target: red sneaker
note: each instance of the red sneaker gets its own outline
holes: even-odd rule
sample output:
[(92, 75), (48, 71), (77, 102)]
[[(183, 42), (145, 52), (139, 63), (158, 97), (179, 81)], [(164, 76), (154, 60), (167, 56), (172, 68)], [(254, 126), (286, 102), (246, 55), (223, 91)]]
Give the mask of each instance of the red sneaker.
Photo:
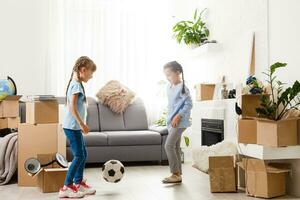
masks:
[(76, 186), (72, 184), (73, 185), (65, 186), (64, 187), (60, 189), (59, 194), (59, 198), (81, 198), (85, 196), (85, 194), (80, 191), (79, 192)]
[(80, 184), (77, 184), (75, 185), (79, 192), (81, 192), (86, 195), (94, 195), (96, 192), (96, 190), (91, 187), (91, 186), (86, 183), (86, 180), (82, 180)]

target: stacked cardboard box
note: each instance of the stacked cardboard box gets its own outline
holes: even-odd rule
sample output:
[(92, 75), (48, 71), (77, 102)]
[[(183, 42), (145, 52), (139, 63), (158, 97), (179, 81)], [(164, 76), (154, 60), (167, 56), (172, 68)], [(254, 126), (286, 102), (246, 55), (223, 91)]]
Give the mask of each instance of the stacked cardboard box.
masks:
[(274, 147), (280, 147), (297, 145), (298, 143), (298, 135), (297, 131), (298, 127), (297, 120), (298, 122), (299, 118), (286, 118), (288, 119), (283, 119), (276, 121), (265, 119), (258, 119), (257, 122), (257, 144)]
[(24, 164), (27, 159), (32, 157), (36, 158), (40, 154), (52, 154), (59, 153), (65, 156), (66, 154), (66, 139), (64, 135), (61, 127), (58, 123), (58, 101), (36, 101), (32, 102), (26, 102), (26, 122), (19, 125), (18, 135), (19, 133), (18, 142), (18, 186), (38, 186), (37, 178), (33, 178), (28, 175), (24, 168)]
[(4, 134), (11, 132), (10, 129), (17, 129), (20, 121), (19, 114), (19, 99), (22, 97), (20, 96), (15, 95), (11, 96), (8, 96), (0, 102), (0, 134), (4, 136)]
[(238, 141), (239, 143), (252, 144), (256, 144), (257, 142), (257, 123), (256, 116), (257, 118), (256, 108), (260, 106), (260, 99), (261, 95), (257, 95), (245, 94), (241, 96), (241, 103), (240, 101), (242, 112), (242, 118), (238, 120)]
[(238, 142), (246, 144), (258, 144), (266, 146), (279, 147), (297, 145), (298, 143), (297, 124), (298, 118), (293, 118), (283, 119), (276, 121), (266, 119), (258, 118), (256, 111), (256, 108), (260, 107), (260, 99), (261, 95), (242, 95), (241, 100), (242, 118), (238, 122)]
[[(278, 121), (274, 121), (266, 119), (258, 118), (256, 111), (256, 108), (260, 107), (260, 99), (261, 95), (242, 95), (241, 101), (242, 118), (238, 120), (238, 142), (246, 144), (257, 144), (265, 146), (278, 147), (296, 145), (298, 144), (297, 123), (298, 118), (284, 119)], [(246, 194), (250, 196), (269, 198), (285, 195), (286, 192), (285, 187), (286, 173), (290, 170), (279, 165), (274, 166), (263, 160), (255, 159), (247, 159), (247, 158), (238, 164), (244, 170), (243, 174), (239, 168), (239, 175), (239, 185), (245, 185)], [(245, 184), (240, 184), (241, 180), (244, 180)]]

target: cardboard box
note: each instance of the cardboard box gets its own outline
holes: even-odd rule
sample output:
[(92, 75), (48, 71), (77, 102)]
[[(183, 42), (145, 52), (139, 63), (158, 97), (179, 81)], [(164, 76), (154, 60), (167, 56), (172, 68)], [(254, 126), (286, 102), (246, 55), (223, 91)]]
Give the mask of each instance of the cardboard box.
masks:
[[(236, 167), (237, 183), (237, 189), (242, 191), (246, 191), (245, 176), (245, 171), (241, 166), (237, 164)], [(241, 154), (237, 154), (239, 155), (236, 155), (236, 163), (242, 162), (243, 157), (244, 158), (248, 158), (247, 157)]]
[(60, 188), (62, 188), (64, 185), (64, 180), (65, 180), (68, 169), (64, 168), (53, 168), (51, 169), (46, 169), (42, 170), (38, 177), (38, 185), (41, 191), (41, 192), (46, 193), (55, 192), (59, 192)]
[(287, 146), (297, 145), (298, 143), (297, 124), (298, 118), (287, 118), (289, 119), (284, 119), (277, 121), (270, 120), (266, 119), (258, 119), (257, 122), (257, 144), (268, 146), (278, 147)]
[(241, 96), (241, 104), (242, 114), (242, 118), (253, 118), (258, 117), (256, 110), (256, 108), (260, 107), (260, 101), (261, 95), (259, 95), (245, 94)]
[[(46, 193), (54, 192), (58, 192), (61, 187), (63, 187), (65, 178), (68, 170), (68, 168), (62, 168), (58, 165), (55, 162), (54, 164), (47, 166), (36, 175), (37, 176), (38, 188), (39, 186), (41, 192)], [(51, 162), (54, 158), (55, 160), (55, 154), (39, 154), (38, 153), (37, 158), (40, 162), (40, 163), (45, 164)]]
[(257, 121), (254, 119), (239, 119), (238, 124), (238, 141), (239, 143), (250, 144), (256, 144), (257, 142)]
[(286, 174), (291, 170), (288, 168), (288, 164), (282, 163), (272, 163), (266, 164), (264, 160), (246, 158), (241, 162), (237, 164), (242, 167), (245, 171), (246, 190), (246, 194), (250, 196), (267, 198), (271, 198), (286, 195)]
[(239, 165), (237, 165), (237, 186), (238, 190), (246, 191), (246, 187), (245, 176), (245, 170)]
[(58, 106), (58, 102), (54, 100), (55, 101), (42, 101), (26, 102), (26, 123), (33, 124), (41, 124), (58, 123), (59, 121), (58, 112), (59, 114)]
[(219, 156), (215, 157), (209, 157), (209, 167), (210, 187), (211, 192), (235, 192), (237, 191), (236, 178), (236, 174), (234, 161), (234, 157), (232, 156)]
[(196, 100), (198, 101), (209, 100), (213, 100), (215, 89), (215, 84), (200, 84), (196, 85)]
[(27, 173), (24, 168), (24, 164), (27, 159), (31, 157), (37, 157), (37, 154), (54, 154), (58, 152), (64, 156), (66, 156), (66, 138), (60, 125), (58, 124), (40, 124), (36, 125), (21, 123), (18, 128), (18, 186), (30, 186), (32, 187), (37, 186), (37, 182), (36, 178), (32, 179)]
[(0, 118), (13, 117), (19, 117), (19, 100), (21, 97), (22, 96), (14, 95), (12, 96), (7, 96), (4, 100), (0, 101)]
[(7, 128), (14, 129), (18, 128), (18, 124), (20, 123), (20, 118), (18, 117), (14, 117), (16, 118), (0, 118), (0, 129), (5, 129)]

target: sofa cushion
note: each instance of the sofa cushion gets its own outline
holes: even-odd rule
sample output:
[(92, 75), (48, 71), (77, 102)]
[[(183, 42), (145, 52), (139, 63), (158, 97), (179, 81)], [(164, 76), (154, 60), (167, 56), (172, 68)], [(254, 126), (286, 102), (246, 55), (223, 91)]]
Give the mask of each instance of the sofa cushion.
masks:
[(99, 110), (100, 126), (101, 131), (115, 131), (124, 130), (125, 128), (123, 117), (123, 113), (119, 114), (112, 112), (108, 107), (104, 105), (99, 102), (98, 105)]
[(134, 98), (135, 97), (135, 93), (125, 86), (118, 81), (116, 80), (110, 80), (106, 85), (102, 87), (96, 95), (101, 103), (108, 106), (112, 111), (119, 114), (123, 112), (128, 106)]
[(108, 139), (108, 145), (111, 146), (121, 146), (140, 145), (156, 145), (161, 144), (161, 135), (158, 133), (153, 131), (149, 131), (145, 130), (146, 131), (117, 131), (103, 132), (107, 135)]
[(132, 104), (128, 106), (123, 115), (124, 120), (125, 130), (146, 130), (148, 129), (148, 125), (147, 116), (145, 108), (143, 101), (139, 98), (137, 98)]
[(162, 135), (168, 135), (168, 130), (166, 126), (151, 125), (149, 128), (149, 130), (153, 131), (158, 132)]
[[(87, 147), (94, 146), (107, 146), (108, 144), (108, 140), (107, 135), (101, 132), (89, 132), (89, 134), (83, 136), (84, 138), (85, 144)], [(68, 139), (67, 142), (67, 147), (71, 146), (70, 145)]]
[(100, 123), (98, 105), (95, 99), (88, 97), (87, 100), (88, 105), (87, 108), (87, 116), (86, 120), (87, 124), (89, 127), (91, 132), (99, 132), (100, 130)]

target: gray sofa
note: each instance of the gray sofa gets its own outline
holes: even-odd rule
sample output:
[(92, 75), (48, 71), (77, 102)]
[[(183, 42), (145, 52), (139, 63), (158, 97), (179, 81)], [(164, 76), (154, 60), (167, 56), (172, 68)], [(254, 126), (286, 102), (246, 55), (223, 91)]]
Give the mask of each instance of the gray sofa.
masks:
[[(168, 132), (166, 128), (153, 126), (149, 128), (147, 118), (146, 111), (142, 100), (138, 98), (121, 114), (114, 113), (107, 107), (96, 101), (94, 98), (88, 97), (87, 99), (88, 103), (87, 112), (87, 124), (90, 129), (90, 133), (84, 136), (85, 143), (87, 148), (88, 155), (87, 159), (87, 163), (102, 163), (112, 159), (128, 162), (137, 161), (158, 161), (161, 163), (167, 163), (167, 157), (164, 148), (164, 146)], [(20, 108), (21, 122), (25, 123), (25, 103), (20, 103)], [(67, 140), (67, 159), (72, 161), (72, 154)], [(64, 104), (64, 97), (58, 97), (59, 104)]]
[[(166, 154), (164, 148), (165, 141), (168, 133), (167, 128), (151, 126), (149, 129), (147, 118), (146, 111), (142, 100), (138, 98), (121, 114), (114, 113), (107, 107), (98, 102), (94, 99), (89, 97), (88, 99), (87, 116), (87, 124), (90, 129), (90, 133), (84, 136), (88, 154), (87, 163), (101, 163), (111, 159), (115, 159), (128, 162), (135, 161), (157, 161), (162, 162), (167, 160)], [(68, 142), (67, 143), (67, 156), (68, 160), (72, 160), (72, 154)]]

